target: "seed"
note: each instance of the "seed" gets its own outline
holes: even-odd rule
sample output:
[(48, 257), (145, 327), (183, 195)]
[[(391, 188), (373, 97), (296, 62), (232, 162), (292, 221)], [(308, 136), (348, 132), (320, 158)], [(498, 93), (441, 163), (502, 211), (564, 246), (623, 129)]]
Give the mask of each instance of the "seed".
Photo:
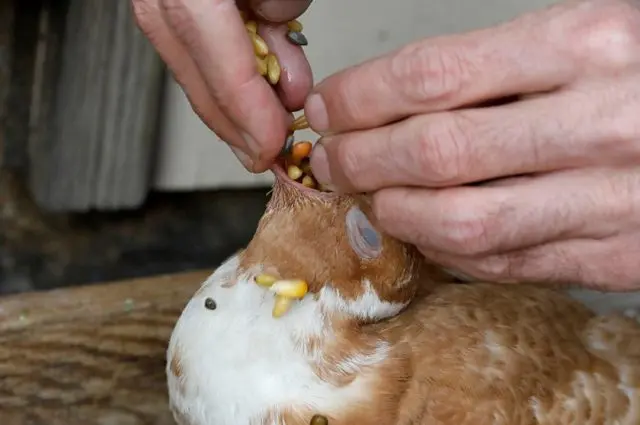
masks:
[(328, 420), (325, 416), (319, 415), (317, 415), (317, 414), (313, 416), (310, 421), (310, 425), (328, 425)]
[(299, 164), (302, 160), (310, 155), (313, 146), (311, 142), (307, 141), (302, 141), (294, 144), (291, 150), (291, 158), (294, 163)]
[(302, 170), (297, 166), (293, 164), (292, 164), (288, 166), (287, 171), (288, 176), (293, 180), (298, 180), (303, 174)]
[(308, 290), (308, 286), (305, 280), (279, 280), (274, 283), (270, 288), (270, 290), (279, 296), (290, 298), (303, 298), (307, 294)]
[(313, 177), (309, 175), (305, 175), (302, 180), (301, 183), (303, 186), (310, 188), (315, 188), (316, 184), (316, 183)]
[(289, 31), (287, 34), (287, 39), (293, 43), (294, 44), (300, 46), (306, 46), (308, 45), (308, 41), (306, 37), (303, 33), (295, 31)]
[(266, 59), (261, 58), (257, 56), (256, 55), (257, 66), (258, 72), (259, 72), (261, 76), (265, 76), (267, 73), (267, 64)]
[(246, 22), (245, 26), (247, 30), (248, 31), (253, 34), (257, 34), (257, 24), (255, 21), (251, 20)]
[(255, 54), (260, 57), (265, 57), (269, 54), (269, 50), (268, 46), (262, 37), (258, 34), (250, 34), (252, 41), (254, 49)]
[(281, 73), (281, 69), (280, 65), (276, 56), (272, 54), (268, 54), (266, 59), (267, 63), (267, 75), (270, 83), (273, 85), (277, 84), (280, 78)]
[(293, 134), (289, 134), (281, 151), (281, 155), (285, 155), (290, 151), (293, 146), (294, 142), (294, 136)]
[(293, 20), (288, 22), (287, 21), (287, 26), (289, 30), (289, 31), (300, 32), (303, 30), (303, 25), (297, 20)]
[(268, 287), (272, 285), (277, 281), (276, 277), (267, 274), (261, 273), (254, 278), (255, 282), (259, 285)]
[(290, 127), (291, 132), (292, 131), (296, 131), (305, 129), (309, 128), (309, 125), (305, 115), (303, 114), (302, 114), (294, 120)]
[(276, 295), (275, 300), (274, 306), (272, 310), (272, 317), (277, 318), (282, 317), (291, 307), (294, 301), (292, 298), (281, 296)]
[(216, 303), (211, 297), (205, 299), (205, 303), (204, 305), (206, 309), (210, 310), (214, 310), (217, 308), (217, 304)]

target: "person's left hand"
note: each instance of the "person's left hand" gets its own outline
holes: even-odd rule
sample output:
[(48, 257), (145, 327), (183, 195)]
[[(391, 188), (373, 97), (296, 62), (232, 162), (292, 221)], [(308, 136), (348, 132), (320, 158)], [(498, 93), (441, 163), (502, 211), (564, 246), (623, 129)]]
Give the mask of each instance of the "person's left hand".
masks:
[[(416, 245), (426, 257), (476, 278), (504, 282), (530, 282), (572, 283), (614, 291), (640, 289), (640, 3), (629, 0), (569, 1), (495, 27), (465, 34), (428, 39), (331, 76), (317, 86), (304, 110), (313, 129), (323, 135), (312, 155), (312, 168), (319, 181), (343, 192), (373, 192), (374, 213), (381, 227), (390, 234)], [(524, 94), (514, 101), (480, 106), (484, 102)]]

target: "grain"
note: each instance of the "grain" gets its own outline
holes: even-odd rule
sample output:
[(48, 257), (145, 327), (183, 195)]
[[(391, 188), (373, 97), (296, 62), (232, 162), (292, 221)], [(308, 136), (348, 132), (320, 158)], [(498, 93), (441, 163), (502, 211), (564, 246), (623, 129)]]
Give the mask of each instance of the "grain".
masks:
[(254, 48), (254, 52), (258, 57), (262, 58), (266, 57), (269, 53), (269, 49), (267, 44), (263, 38), (258, 34), (249, 34)]
[(267, 76), (270, 83), (274, 85), (278, 83), (281, 75), (281, 68), (277, 58), (273, 53), (268, 54), (266, 59), (267, 65)]
[(297, 32), (301, 32), (303, 29), (303, 25), (297, 20), (292, 20), (287, 23), (288, 30), (290, 31)]

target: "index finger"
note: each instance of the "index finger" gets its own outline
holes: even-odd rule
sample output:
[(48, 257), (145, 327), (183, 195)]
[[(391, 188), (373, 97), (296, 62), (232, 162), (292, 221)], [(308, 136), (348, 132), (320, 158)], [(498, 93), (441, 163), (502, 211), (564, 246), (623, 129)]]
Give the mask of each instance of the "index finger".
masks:
[(412, 115), (448, 110), (510, 95), (550, 90), (570, 81), (579, 69), (577, 59), (565, 45), (572, 29), (559, 23), (560, 18), (553, 18), (562, 5), (521, 17), (498, 26), (460, 34), (435, 37), (413, 43), (398, 50), (334, 74), (318, 84), (305, 104), (305, 113), (312, 128), (319, 133), (337, 133), (381, 126)]
[(266, 169), (281, 150), (291, 116), (282, 105), (275, 92), (258, 72), (251, 42), (234, 0), (163, 0), (162, 4), (165, 15), (177, 37), (189, 52), (199, 69), (211, 95), (225, 114), (239, 129), (253, 154), (254, 168), (257, 172)]

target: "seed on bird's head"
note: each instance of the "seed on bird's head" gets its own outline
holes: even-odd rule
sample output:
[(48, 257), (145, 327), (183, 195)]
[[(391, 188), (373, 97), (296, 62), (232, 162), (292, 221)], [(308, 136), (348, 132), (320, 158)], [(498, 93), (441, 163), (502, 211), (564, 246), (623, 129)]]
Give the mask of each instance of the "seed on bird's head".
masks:
[(294, 44), (300, 46), (306, 46), (308, 45), (308, 41), (305, 35), (301, 32), (294, 31), (290, 31), (288, 32), (287, 33), (287, 39)]
[(256, 21), (251, 20), (246, 22), (245, 26), (248, 32), (255, 34), (257, 33), (257, 25)]
[(313, 416), (310, 421), (310, 425), (328, 425), (328, 419), (324, 416), (316, 414), (316, 415)]
[(217, 308), (217, 304), (216, 303), (212, 298), (209, 297), (205, 299), (205, 303), (204, 305), (206, 309), (210, 310), (214, 310)]

